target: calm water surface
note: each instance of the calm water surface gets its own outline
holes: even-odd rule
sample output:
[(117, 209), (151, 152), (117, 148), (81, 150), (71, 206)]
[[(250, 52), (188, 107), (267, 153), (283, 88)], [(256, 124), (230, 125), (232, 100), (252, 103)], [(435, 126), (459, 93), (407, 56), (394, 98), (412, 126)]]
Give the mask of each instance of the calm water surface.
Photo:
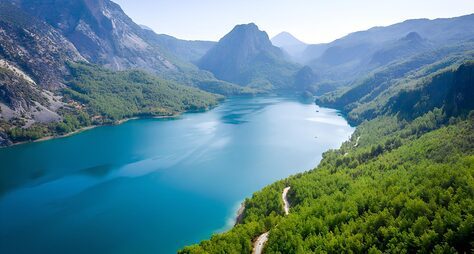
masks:
[(229, 229), (239, 204), (243, 199), (264, 186), (287, 176), (313, 168), (319, 161), (323, 152), (331, 148), (336, 148), (349, 137), (353, 130), (335, 110), (320, 108), (312, 104), (303, 104), (295, 100), (272, 97), (230, 99), (209, 112), (184, 115), (174, 120), (154, 119), (136, 120), (117, 126), (100, 127), (70, 137), (0, 149), (0, 253), (173, 253), (180, 248), (209, 237), (213, 233)]

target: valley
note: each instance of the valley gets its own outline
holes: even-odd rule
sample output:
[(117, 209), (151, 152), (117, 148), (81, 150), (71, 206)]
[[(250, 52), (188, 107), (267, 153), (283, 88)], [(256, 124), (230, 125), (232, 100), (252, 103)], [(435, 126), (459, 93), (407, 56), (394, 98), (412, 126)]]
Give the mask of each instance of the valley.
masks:
[[(216, 40), (185, 40), (153, 30), (172, 24), (178, 29), (186, 28), (183, 22), (201, 23), (210, 13), (191, 12), (188, 17), (174, 17), (159, 25), (136, 23), (118, 3), (108, 0), (0, 0), (0, 253), (197, 253), (470, 253), (474, 248), (474, 47), (474, 14), (428, 19), (412, 19), (356, 31), (322, 43), (306, 43), (288, 32), (275, 31), (268, 22), (257, 23), (245, 16), (229, 26), (230, 19), (223, 16), (201, 28), (203, 33), (225, 26)], [(299, 35), (304, 26), (307, 35), (323, 30), (320, 24), (295, 26), (288, 12), (276, 14), (278, 2), (259, 17), (273, 17), (273, 24), (292, 26)], [(143, 17), (153, 23), (167, 15), (160, 9), (143, 11)], [(189, 5), (161, 4), (164, 9), (174, 5), (176, 12), (187, 11)], [(348, 20), (333, 27), (335, 31), (353, 24)], [(338, 12), (332, 11), (328, 20), (341, 19)], [(232, 13), (211, 13), (232, 16), (240, 13), (232, 9)], [(316, 15), (316, 7), (310, 18), (327, 17)]]

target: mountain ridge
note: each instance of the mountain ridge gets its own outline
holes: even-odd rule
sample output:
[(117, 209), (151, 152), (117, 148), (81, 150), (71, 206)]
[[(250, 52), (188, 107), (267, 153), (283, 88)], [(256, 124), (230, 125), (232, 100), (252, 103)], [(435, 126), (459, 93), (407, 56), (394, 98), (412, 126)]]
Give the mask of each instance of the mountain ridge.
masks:
[(308, 44), (305, 43), (298, 39), (294, 36), (288, 32), (281, 32), (272, 38), (271, 41), (274, 45), (281, 48), (286, 52), (293, 58), (297, 58), (306, 48)]
[(283, 51), (272, 44), (267, 33), (263, 31), (259, 30), (258, 26), (253, 23), (249, 23), (236, 26), (227, 34), (199, 60), (198, 65), (202, 69), (210, 71), (218, 78), (245, 86), (255, 87), (261, 89), (281, 88), (287, 86), (291, 86), (291, 77), (298, 68), (297, 66), (286, 61)]

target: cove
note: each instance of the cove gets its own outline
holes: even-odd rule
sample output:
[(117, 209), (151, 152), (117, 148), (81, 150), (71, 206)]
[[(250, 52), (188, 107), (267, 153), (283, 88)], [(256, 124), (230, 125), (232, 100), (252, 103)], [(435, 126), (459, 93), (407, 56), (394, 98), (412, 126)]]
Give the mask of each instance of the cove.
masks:
[(332, 148), (337, 148), (355, 131), (336, 111), (311, 104), (304, 104), (290, 98), (273, 97), (230, 98), (214, 109), (203, 113), (184, 114), (176, 119), (149, 119), (133, 120), (117, 126), (104, 126), (63, 138), (0, 149), (0, 253), (174, 253), (181, 248), (208, 238), (213, 234), (231, 228), (238, 205), (246, 198), (266, 185), (290, 175), (314, 168), (320, 160), (323, 152)]

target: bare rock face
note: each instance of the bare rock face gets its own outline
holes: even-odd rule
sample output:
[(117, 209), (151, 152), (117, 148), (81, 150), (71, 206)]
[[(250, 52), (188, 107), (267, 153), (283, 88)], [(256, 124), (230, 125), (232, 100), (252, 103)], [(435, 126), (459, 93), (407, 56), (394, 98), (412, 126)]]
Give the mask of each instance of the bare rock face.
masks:
[[(57, 110), (66, 105), (61, 102), (61, 90), (67, 86), (66, 80), (70, 74), (69, 64), (76, 62), (87, 62), (107, 67), (114, 70), (139, 69), (150, 71), (166, 79), (173, 79), (185, 84), (194, 85), (194, 80), (205, 79), (215, 80), (210, 73), (201, 71), (187, 60), (196, 59), (205, 53), (213, 44), (205, 42), (183, 41), (170, 36), (158, 35), (151, 31), (142, 28), (131, 20), (118, 5), (109, 0), (0, 0), (0, 134), (6, 132), (2, 129), (2, 124), (26, 128), (37, 122), (44, 123), (62, 120)], [(5, 135), (0, 137), (6, 141)]]
[(17, 7), (8, 2), (0, 1), (0, 110), (0, 120), (7, 121), (14, 119), (20, 120), (15, 124), (25, 128), (35, 122), (46, 122), (57, 121), (62, 119), (56, 112), (61, 106), (60, 98), (51, 93), (64, 86), (63, 79), (68, 73), (67, 62), (86, 61), (70, 41), (58, 31), (48, 24), (29, 15)]
[(56, 112), (63, 104), (60, 97), (56, 96), (51, 92), (40, 87), (34, 82), (32, 78), (22, 71), (18, 69), (10, 63), (0, 59), (0, 119), (10, 121), (16, 119), (21, 121), (20, 127), (27, 127), (36, 122), (46, 123), (61, 120), (61, 118)]
[(0, 2), (0, 36), (0, 59), (3, 59), (3, 67), (5, 67), (7, 62), (18, 70), (24, 72), (41, 87), (50, 90), (55, 90), (63, 86), (62, 82), (62, 78), (67, 72), (66, 61), (86, 61), (71, 43), (59, 32), (47, 24), (30, 16), (11, 4)]
[(44, 20), (50, 25), (61, 32), (77, 49), (84, 58), (91, 62), (103, 65), (116, 70), (120, 70), (132, 68), (138, 68), (150, 70), (159, 73), (176, 70), (176, 66), (164, 56), (158, 47), (146, 39), (146, 31), (130, 19), (122, 10), (120, 6), (108, 0), (62, 0), (50, 1), (28, 0), (15, 0), (16, 4), (24, 10), (39, 19)]
[(298, 67), (286, 61), (283, 51), (272, 44), (266, 32), (261, 31), (255, 24), (251, 23), (236, 26), (213, 47), (199, 60), (198, 65), (201, 69), (207, 70), (213, 73), (217, 78), (244, 86), (249, 86), (261, 88), (270, 86), (276, 88), (283, 88), (291, 83), (291, 75), (296, 72)]

